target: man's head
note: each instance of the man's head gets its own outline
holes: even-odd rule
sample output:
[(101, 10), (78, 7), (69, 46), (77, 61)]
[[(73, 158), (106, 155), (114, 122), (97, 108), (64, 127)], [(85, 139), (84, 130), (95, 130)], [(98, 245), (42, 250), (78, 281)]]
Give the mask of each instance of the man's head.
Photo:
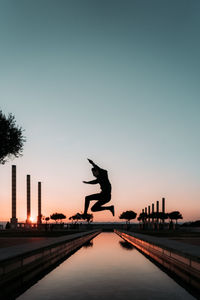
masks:
[(94, 176), (97, 177), (99, 176), (99, 172), (97, 168), (93, 168), (91, 169)]

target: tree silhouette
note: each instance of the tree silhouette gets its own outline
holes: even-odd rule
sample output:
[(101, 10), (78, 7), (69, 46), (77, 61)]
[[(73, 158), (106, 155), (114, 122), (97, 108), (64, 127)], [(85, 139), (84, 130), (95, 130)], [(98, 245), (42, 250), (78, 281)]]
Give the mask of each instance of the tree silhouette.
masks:
[(130, 220), (135, 219), (137, 215), (138, 214), (133, 211), (129, 210), (130, 211), (126, 211), (122, 213), (119, 217), (119, 219), (123, 219), (127, 220), (127, 223), (130, 223)]
[(83, 246), (83, 248), (86, 248), (93, 247), (93, 240), (90, 240), (86, 242)]
[(74, 215), (69, 218), (71, 220), (75, 220), (76, 222), (76, 223), (80, 220), (85, 220), (89, 223), (88, 224), (92, 222), (93, 222), (93, 214), (85, 214), (87, 215), (78, 213)]
[(51, 215), (50, 218), (51, 219), (57, 222), (57, 220), (61, 220), (66, 219), (66, 216), (64, 214), (60, 213), (55, 213)]
[(139, 223), (141, 220), (143, 224), (142, 223), (142, 228), (145, 229), (145, 225), (147, 218), (147, 213), (143, 212), (141, 212), (137, 219), (138, 219)]
[(46, 225), (47, 223), (50, 219), (49, 217), (45, 217)]
[(147, 218), (149, 218), (153, 221), (151, 222), (154, 223), (156, 218), (156, 212), (151, 212), (153, 213), (148, 214)]
[(88, 214), (86, 215), (86, 219), (88, 223), (88, 224), (93, 222), (93, 214)]
[(11, 114), (7, 115), (9, 116), (7, 117), (3, 114), (1, 110), (0, 111), (0, 164), (4, 164), (7, 160), (7, 158), (9, 158), (13, 156), (18, 157), (22, 155), (23, 147), (25, 140), (22, 133), (23, 132), (22, 128), (16, 125), (15, 117)]
[(144, 212), (140, 213), (140, 214), (137, 219), (139, 220), (137, 221), (142, 221), (144, 223), (146, 221), (147, 217), (147, 213)]
[(163, 221), (167, 219), (168, 219), (168, 213), (161, 212), (157, 212), (159, 213), (156, 213), (157, 218)]
[(159, 228), (159, 220), (163, 220), (168, 218), (167, 214), (166, 214), (162, 212), (155, 212), (151, 214), (151, 218), (153, 218), (156, 222), (156, 223)]
[(133, 245), (130, 243), (126, 241), (121, 241), (120, 239), (119, 243), (122, 247), (123, 248), (127, 250), (131, 250), (135, 249)]
[(70, 217), (69, 216), (69, 220), (73, 220), (72, 221), (74, 220), (76, 224), (79, 220), (83, 219), (82, 218), (80, 213), (78, 213), (74, 215)]
[(172, 220), (176, 220), (176, 224), (177, 224), (177, 220), (179, 219), (183, 219), (183, 218), (179, 211), (174, 211), (170, 213), (169, 212), (168, 217)]

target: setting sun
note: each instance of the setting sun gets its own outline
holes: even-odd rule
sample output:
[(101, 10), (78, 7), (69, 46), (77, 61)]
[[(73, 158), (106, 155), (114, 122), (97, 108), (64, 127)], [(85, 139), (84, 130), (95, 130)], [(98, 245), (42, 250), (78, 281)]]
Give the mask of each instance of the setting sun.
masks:
[(34, 222), (34, 217), (30, 217), (30, 221), (33, 222)]

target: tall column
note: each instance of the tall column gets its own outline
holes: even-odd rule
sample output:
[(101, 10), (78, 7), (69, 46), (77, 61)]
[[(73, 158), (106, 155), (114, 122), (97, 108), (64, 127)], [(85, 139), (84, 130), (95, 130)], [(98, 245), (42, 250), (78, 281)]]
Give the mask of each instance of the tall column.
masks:
[(150, 213), (150, 206), (148, 206), (148, 226), (150, 229), (150, 215), (149, 217)]
[(154, 203), (152, 203), (152, 213), (154, 213)]
[[(165, 214), (165, 198), (162, 198), (162, 213)], [(163, 221), (162, 219), (163, 223), (163, 227), (165, 222), (165, 221), (163, 217)]]
[(157, 212), (156, 210), (157, 214), (159, 211), (159, 201), (156, 201)]
[(30, 179), (30, 175), (27, 175), (27, 218), (26, 222), (29, 223), (30, 223), (31, 209), (31, 188)]
[(42, 219), (41, 210), (41, 182), (38, 182), (38, 224), (41, 224), (42, 222), (41, 217)]
[(153, 214), (154, 216), (154, 203), (152, 203), (152, 226), (154, 230), (154, 219)]
[[(145, 216), (144, 227), (145, 230), (147, 226), (147, 220)], [(147, 216), (147, 207), (145, 207), (145, 213)]]
[[(145, 222), (143, 218), (142, 219), (142, 223), (141, 228), (144, 229), (145, 229)], [(142, 214), (144, 214), (144, 209), (142, 209)]]
[(162, 198), (162, 212), (165, 213), (165, 198)]
[(16, 217), (16, 165), (12, 165), (12, 217), (10, 221), (11, 221), (11, 226), (12, 228), (16, 228), (17, 226), (17, 221), (18, 221)]
[[(156, 201), (156, 212), (159, 213), (159, 201)], [(159, 219), (157, 216), (157, 229), (159, 229)]]

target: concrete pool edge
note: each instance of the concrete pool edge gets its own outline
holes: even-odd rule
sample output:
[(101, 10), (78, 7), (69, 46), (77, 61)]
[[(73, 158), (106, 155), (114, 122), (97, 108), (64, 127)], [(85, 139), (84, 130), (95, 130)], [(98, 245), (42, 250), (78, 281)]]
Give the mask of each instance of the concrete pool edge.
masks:
[[(135, 246), (139, 250), (146, 255), (163, 267), (173, 273), (188, 285), (197, 290), (200, 294), (200, 262), (199, 251), (200, 247), (196, 246), (192, 247), (192, 251), (187, 251), (187, 247), (184, 248), (185, 245), (179, 245), (182, 243), (178, 242), (170, 241), (169, 239), (165, 239), (145, 235), (136, 233), (129, 232), (122, 230), (114, 230), (114, 232), (127, 241)], [(197, 253), (197, 255), (194, 254)]]
[(77, 250), (88, 241), (98, 235), (102, 231), (94, 230), (90, 231), (69, 235), (71, 236), (59, 237), (54, 239), (50, 241), (44, 241), (35, 245), (27, 245), (19, 246), (0, 249), (0, 286), (2, 291), (7, 294), (12, 285), (12, 289), (15, 290), (19, 288), (24, 284), (26, 284), (39, 274), (58, 262), (63, 258), (68, 256)]

